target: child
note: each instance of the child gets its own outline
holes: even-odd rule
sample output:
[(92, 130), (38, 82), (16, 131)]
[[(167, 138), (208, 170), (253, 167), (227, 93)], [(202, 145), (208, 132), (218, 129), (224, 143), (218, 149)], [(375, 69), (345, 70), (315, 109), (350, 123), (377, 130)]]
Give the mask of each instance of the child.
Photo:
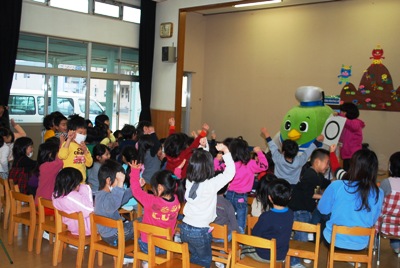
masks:
[(94, 195), (99, 191), (99, 180), (98, 178), (99, 170), (102, 164), (103, 164), (107, 161), (106, 160), (110, 159), (110, 151), (108, 147), (106, 145), (102, 144), (98, 144), (94, 146), (93, 151), (93, 156), (94, 162), (92, 167), (88, 169), (88, 184), (89, 184)]
[[(54, 188), (54, 192), (52, 196), (52, 201), (55, 208), (67, 213), (82, 212), (85, 224), (85, 236), (91, 235), (90, 220), (89, 214), (93, 212), (93, 206), (92, 193), (90, 187), (85, 184), (80, 184), (83, 180), (82, 173), (77, 169), (70, 167), (66, 167), (59, 172), (56, 178), (56, 182)], [(63, 223), (67, 225), (68, 230), (75, 235), (79, 235), (79, 228), (77, 220), (65, 219), (63, 217)]]
[(55, 183), (56, 177), (58, 173), (63, 167), (63, 161), (57, 156), (59, 149), (59, 145), (53, 142), (49, 139), (47, 139), (47, 142), (41, 144), (39, 147), (37, 162), (38, 170), (38, 178), (39, 176), (38, 186), (35, 198), (35, 204), (38, 204), (38, 198), (42, 197), (46, 199), (51, 199), (52, 194), (54, 190)]
[[(138, 148), (139, 163), (143, 163), (144, 169), (142, 176), (146, 182), (146, 183), (150, 183), (151, 178), (156, 172), (160, 170), (161, 162), (157, 155), (158, 149), (160, 148), (160, 144), (157, 137), (154, 132), (153, 134), (147, 135), (142, 135), (136, 144)], [(154, 144), (157, 143), (156, 150)]]
[[(268, 239), (276, 239), (276, 247), (277, 253), (275, 258), (279, 261), (284, 261), (289, 248), (289, 243), (294, 219), (293, 212), (287, 206), (290, 200), (291, 194), (291, 186), (285, 179), (277, 179), (269, 183), (268, 190), (268, 194), (266, 198), (262, 200), (263, 207), (267, 207), (268, 203), (272, 208), (268, 211), (262, 213), (259, 218), (252, 231), (252, 235)], [(243, 249), (242, 253), (260, 262), (269, 262), (270, 258), (270, 252), (268, 249), (254, 248), (256, 249), (250, 248)]]
[(8, 179), (8, 170), (9, 172), (8, 163), (8, 157), (10, 153), (10, 149), (5, 140), (4, 139), (3, 135), (6, 134), (6, 128), (0, 128), (0, 178), (4, 179)]
[(222, 144), (217, 144), (216, 150), (224, 152), (224, 159), (226, 166), (224, 172), (215, 176), (213, 159), (211, 154), (207, 151), (200, 149), (195, 150), (190, 158), (187, 168), (187, 176), (185, 197), (187, 201), (183, 211), (185, 216), (181, 225), (181, 238), (182, 242), (187, 242), (189, 246), (189, 250), (191, 254), (190, 261), (201, 266), (210, 267), (212, 259), (211, 246), (212, 236), (209, 224), (215, 220), (216, 216), (217, 192), (233, 179), (235, 172), (235, 165), (231, 154), (226, 146)]
[[(314, 191), (319, 188), (319, 189), (324, 190), (331, 182), (323, 177), (329, 166), (329, 151), (322, 149), (316, 149), (311, 155), (310, 159), (311, 167), (305, 171), (303, 176), (294, 188), (291, 200), (289, 206), (294, 212), (294, 219), (297, 221), (309, 223), (313, 212), (316, 208), (317, 202), (315, 201), (321, 199), (321, 193)], [(294, 239), (301, 241), (308, 241), (308, 234), (304, 232), (295, 232)], [(305, 267), (300, 262), (299, 258), (291, 257), (291, 267), (301, 268)]]
[[(132, 197), (132, 193), (131, 189), (124, 189), (125, 173), (123, 167), (118, 162), (111, 160), (106, 160), (101, 166), (98, 172), (99, 188), (100, 189), (96, 195), (94, 210), (95, 214), (114, 219), (116, 220), (123, 219), (117, 210)], [(111, 245), (117, 246), (118, 242), (118, 236), (117, 229), (99, 225), (98, 228), (99, 233), (104, 241)], [(126, 241), (133, 239), (133, 226), (132, 222), (124, 220), (124, 232)]]
[[(192, 143), (189, 143), (189, 139), (187, 135), (183, 133), (175, 133), (170, 135), (166, 140), (164, 144), (164, 149), (166, 156), (167, 160), (166, 169), (173, 172), (177, 166), (181, 164), (185, 158), (187, 163), (189, 159), (192, 154), (193, 149), (197, 149), (200, 143), (200, 139), (207, 136), (207, 132), (209, 128), (208, 124), (203, 124), (201, 133), (196, 137)], [(186, 178), (187, 165), (185, 165), (182, 170), (182, 178)], [(173, 122), (170, 118), (170, 124)]]
[(30, 176), (32, 172), (35, 168), (37, 163), (36, 161), (31, 159), (33, 152), (33, 142), (31, 138), (27, 137), (22, 137), (14, 141), (13, 152), (13, 156), (14, 160), (11, 168), (9, 174), (9, 179), (13, 179), (14, 183), (19, 186), (20, 193), (28, 194), (28, 183)]
[[(9, 129), (5, 127), (0, 127), (0, 137), (1, 135), (3, 139), (5, 144), (9, 149), (8, 149), (8, 156), (7, 156), (9, 164), (13, 161), (13, 154), (14, 136), (13, 132)], [(4, 148), (4, 150), (7, 150), (7, 149)], [(9, 170), (7, 167), (7, 171)]]
[[(142, 222), (148, 224), (165, 228), (171, 228), (172, 234), (170, 235), (174, 235), (176, 223), (180, 208), (180, 204), (184, 202), (184, 190), (182, 181), (175, 176), (172, 172), (165, 170), (156, 172), (151, 179), (152, 195), (146, 192), (140, 187), (144, 184), (144, 180), (140, 176), (141, 163), (139, 164), (135, 161), (129, 164), (131, 168), (130, 177), (130, 182), (133, 195), (144, 207), (144, 213)], [(147, 243), (147, 234), (141, 232), (141, 236), (139, 240), (140, 249), (146, 253), (148, 252)], [(163, 254), (162, 250), (156, 248), (156, 254)]]
[(300, 155), (297, 155), (299, 150), (299, 146), (296, 142), (291, 140), (287, 140), (283, 141), (282, 146), (282, 153), (279, 152), (278, 148), (275, 143), (271, 138), (269, 133), (265, 127), (260, 130), (266, 139), (270, 150), (272, 154), (272, 158), (275, 165), (274, 171), (276, 176), (280, 178), (286, 179), (293, 187), (298, 183), (303, 165), (306, 163), (314, 149), (315, 149), (322, 144), (320, 143), (323, 139), (322, 135), (318, 136), (316, 140)]
[(256, 198), (253, 199), (253, 202), (251, 208), (251, 215), (257, 217), (258, 217), (264, 212), (269, 210), (268, 202), (264, 201), (269, 199), (268, 198), (268, 191), (269, 183), (277, 179), (277, 177), (273, 174), (265, 174), (264, 176), (260, 178), (260, 180), (257, 185), (256, 194)]
[(61, 139), (66, 139), (67, 137), (67, 123), (68, 121), (66, 117), (61, 113), (57, 111), (52, 113), (55, 115), (54, 116), (54, 120), (55, 136)]
[(241, 232), (243, 234), (246, 226), (247, 210), (248, 209), (247, 202), (247, 193), (251, 191), (254, 183), (254, 174), (264, 171), (268, 169), (268, 163), (264, 154), (259, 147), (254, 147), (253, 151), (257, 154), (258, 160), (250, 159), (250, 153), (248, 149), (248, 143), (241, 138), (236, 138), (230, 142), (229, 149), (232, 154), (232, 157), (235, 162), (236, 172), (235, 176), (229, 186), (225, 197), (231, 202), (234, 207), (237, 214), (236, 215)]
[[(390, 178), (385, 179), (381, 182), (380, 187), (383, 191), (385, 197), (381, 215), (376, 225), (378, 228), (382, 223), (382, 233), (396, 236), (400, 236), (399, 228), (394, 228), (395, 224), (389, 224), (394, 222), (397, 218), (388, 216), (386, 219), (382, 219), (384, 215), (399, 215), (399, 207), (398, 207), (400, 191), (400, 152), (396, 152), (390, 156), (389, 163), (389, 172)], [(400, 253), (400, 239), (390, 239), (390, 244), (393, 250), (396, 254)]]
[(343, 161), (343, 166), (344, 170), (348, 171), (350, 163), (350, 159), (354, 153), (362, 148), (363, 135), (362, 130), (365, 126), (365, 124), (362, 120), (358, 119), (359, 115), (359, 111), (356, 105), (352, 103), (345, 103), (340, 106), (341, 111), (340, 115), (347, 118), (340, 138), (340, 142), (342, 143), (340, 154)]
[(227, 225), (228, 227), (228, 241), (231, 241), (232, 234), (232, 231), (235, 231), (240, 232), (240, 231), (235, 214), (235, 211), (232, 205), (224, 196), (225, 193), (228, 187), (228, 184), (227, 184), (217, 192), (217, 201), (216, 212), (217, 216), (213, 223), (215, 223), (224, 226), (222, 225)]
[(44, 133), (43, 134), (43, 141), (45, 142), (47, 139), (55, 136), (54, 118), (55, 114), (54, 113), (50, 113), (43, 118), (43, 126), (45, 129)]
[(78, 169), (82, 174), (83, 180), (83, 184), (86, 180), (86, 167), (90, 167), (93, 163), (93, 159), (85, 143), (86, 135), (87, 132), (86, 127), (85, 119), (77, 115), (72, 115), (68, 121), (68, 138), (63, 144), (59, 151), (59, 158), (63, 160), (64, 164), (64, 168), (67, 167), (72, 167)]

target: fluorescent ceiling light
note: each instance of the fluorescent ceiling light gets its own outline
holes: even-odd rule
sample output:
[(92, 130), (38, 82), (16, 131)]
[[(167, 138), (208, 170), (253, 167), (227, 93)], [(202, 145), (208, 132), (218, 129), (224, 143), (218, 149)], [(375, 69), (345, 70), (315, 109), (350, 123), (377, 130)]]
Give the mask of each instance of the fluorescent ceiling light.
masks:
[(283, 1), (281, 0), (269, 0), (271, 1), (266, 1), (250, 3), (234, 5), (235, 8), (245, 7), (261, 5), (265, 5), (269, 4), (280, 3)]

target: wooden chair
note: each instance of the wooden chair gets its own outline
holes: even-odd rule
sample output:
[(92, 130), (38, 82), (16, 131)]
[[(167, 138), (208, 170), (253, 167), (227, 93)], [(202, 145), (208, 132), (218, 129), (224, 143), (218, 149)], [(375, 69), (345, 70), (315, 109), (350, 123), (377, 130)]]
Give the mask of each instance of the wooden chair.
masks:
[(318, 261), (320, 245), (320, 239), (321, 231), (320, 224), (316, 225), (302, 222), (294, 221), (292, 229), (294, 231), (298, 231), (310, 233), (315, 233), (315, 242), (306, 242), (294, 240), (290, 240), (289, 247), (285, 262), (285, 267), (288, 268), (290, 267), (290, 256), (302, 258), (310, 259), (314, 261), (313, 267), (316, 268), (318, 267)]
[(10, 189), (9, 185), (8, 180), (0, 178), (0, 202), (1, 202), (0, 206), (0, 210), (3, 209), (3, 229), (7, 229), (8, 227), (10, 212), (11, 207), (10, 194)]
[[(334, 261), (355, 262), (354, 267), (358, 267), (358, 263), (367, 263), (367, 267), (370, 268), (372, 267), (373, 250), (374, 242), (375, 231), (374, 227), (369, 228), (359, 227), (353, 227), (341, 226), (333, 225), (332, 235), (331, 242), (328, 254), (327, 267), (329, 268), (333, 268)], [(340, 234), (352, 236), (369, 236), (369, 241), (368, 248), (364, 250), (357, 251), (337, 249), (335, 247), (336, 235)]]
[[(169, 227), (168, 229), (143, 223), (139, 223), (136, 219), (133, 224), (134, 224), (134, 262), (133, 267), (135, 268), (139, 268), (140, 266), (140, 261), (145, 261), (149, 262), (149, 255), (146, 253), (140, 250), (139, 242), (140, 233), (142, 232), (148, 234), (152, 234), (157, 236), (164, 237), (168, 240), (172, 240), (171, 230)], [(162, 260), (158, 255), (156, 258), (156, 263), (158, 263), (162, 262)]]
[[(76, 261), (76, 267), (81, 268), (82, 264), (84, 253), (85, 246), (90, 244), (90, 236), (85, 236), (85, 225), (83, 216), (82, 212), (78, 212), (69, 214), (60, 210), (55, 209), (56, 233), (56, 239), (53, 252), (53, 266), (55, 266), (62, 261), (62, 254), (64, 246), (64, 243), (73, 245), (77, 247), (78, 251)], [(79, 229), (79, 235), (75, 235), (71, 234), (71, 232), (67, 230), (67, 226), (62, 222), (62, 217), (65, 217), (74, 220), (78, 221)]]
[[(114, 256), (114, 268), (122, 267), (124, 259), (124, 254), (129, 254), (133, 256), (134, 246), (134, 240), (129, 241), (125, 241), (124, 228), (123, 223), (121, 219), (117, 220), (93, 214), (90, 215), (91, 233), (91, 241), (90, 246), (88, 267), (93, 268), (96, 252), (100, 253), (99, 254), (98, 263), (99, 267), (103, 265), (102, 253), (108, 254)], [(110, 228), (116, 228), (118, 233), (118, 246), (112, 246), (106, 242), (101, 239), (100, 235), (98, 235), (98, 230), (97, 225), (104, 226)]]
[[(151, 233), (148, 237), (149, 260), (148, 267), (155, 267), (178, 268), (182, 267), (183, 268), (193, 268), (202, 267), (202, 266), (195, 264), (190, 263), (190, 258), (189, 251), (187, 243), (179, 243), (175, 242), (165, 239), (153, 236)], [(166, 257), (161, 264), (157, 264), (155, 251), (156, 246), (167, 251)], [(172, 253), (178, 253), (180, 257), (174, 257)]]
[(36, 244), (36, 254), (40, 254), (41, 252), (42, 239), (44, 231), (47, 231), (49, 234), (49, 243), (53, 245), (53, 239), (55, 235), (56, 231), (55, 222), (54, 216), (46, 216), (46, 209), (54, 211), (54, 207), (51, 200), (46, 199), (39, 196), (38, 201), (38, 223), (37, 227), (38, 227), (37, 233)]
[[(265, 267), (273, 268), (278, 267), (276, 261), (276, 240), (272, 239), (270, 240), (258, 237), (248, 235), (244, 234), (238, 234), (235, 230), (232, 233), (232, 267), (235, 268)], [(239, 244), (260, 248), (270, 249), (270, 263), (262, 263), (255, 260), (249, 257), (240, 258), (241, 253)]]
[(226, 268), (230, 268), (231, 258), (231, 246), (228, 240), (228, 226), (226, 225), (220, 225), (213, 223), (209, 224), (213, 229), (212, 233), (213, 239), (223, 240), (223, 242), (214, 242), (213, 240), (211, 245), (212, 251), (212, 259), (215, 263), (216, 262), (224, 263)]
[[(28, 243), (28, 250), (30, 253), (33, 249), (33, 242), (35, 233), (36, 221), (36, 212), (34, 200), (33, 195), (28, 195), (17, 192), (11, 189), (10, 193), (11, 211), (10, 221), (10, 225), (8, 231), (8, 244), (11, 245), (13, 244), (13, 238), (17, 233), (16, 231), (19, 223), (29, 226)], [(21, 212), (18, 209), (18, 205), (21, 205), (21, 201), (22, 202), (26, 203), (30, 210), (26, 212)]]
[(259, 218), (260, 217), (250, 216), (252, 215), (247, 215), (247, 234), (250, 235), (251, 235), (252, 230), (257, 222)]

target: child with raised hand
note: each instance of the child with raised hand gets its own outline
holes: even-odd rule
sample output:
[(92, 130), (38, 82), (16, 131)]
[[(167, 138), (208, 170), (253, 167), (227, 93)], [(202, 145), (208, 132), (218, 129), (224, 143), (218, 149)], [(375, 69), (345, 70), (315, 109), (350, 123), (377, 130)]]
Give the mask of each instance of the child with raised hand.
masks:
[(110, 150), (106, 145), (102, 144), (98, 144), (94, 146), (93, 151), (93, 155), (92, 155), (94, 162), (92, 167), (88, 169), (88, 181), (87, 181), (91, 188), (94, 195), (99, 191), (99, 180), (98, 176), (101, 165), (105, 163), (106, 161), (110, 159)]
[[(151, 179), (150, 184), (152, 188), (152, 194), (148, 193), (141, 188), (145, 181), (140, 176), (141, 164), (138, 164), (136, 160), (129, 164), (131, 168), (130, 177), (130, 183), (133, 196), (144, 206), (144, 213), (142, 222), (145, 223), (164, 228), (171, 228), (173, 236), (175, 231), (175, 227), (180, 208), (180, 204), (184, 202), (184, 191), (183, 182), (179, 179), (171, 172), (167, 170), (164, 170), (156, 172)], [(142, 233), (139, 242), (141, 250), (147, 253), (147, 234)], [(156, 254), (162, 254), (162, 250), (156, 248)]]
[[(207, 124), (203, 124), (202, 130), (198, 136), (194, 140), (190, 145), (188, 144), (189, 138), (186, 134), (182, 133), (175, 133), (170, 135), (166, 140), (164, 144), (164, 149), (167, 159), (166, 169), (173, 172), (177, 166), (179, 166), (185, 158), (188, 164), (188, 161), (192, 154), (193, 150), (197, 148), (200, 144), (200, 139), (207, 136), (207, 134), (209, 127)], [(182, 178), (186, 178), (187, 165), (185, 165), (182, 170)]]
[(235, 138), (230, 143), (229, 150), (235, 163), (236, 171), (235, 176), (229, 186), (225, 197), (231, 202), (235, 209), (238, 223), (243, 234), (246, 226), (247, 211), (248, 209), (247, 202), (248, 194), (252, 189), (254, 182), (254, 175), (268, 169), (268, 162), (260, 147), (255, 146), (252, 150), (256, 153), (258, 160), (251, 159), (248, 142), (241, 138)]
[(212, 239), (211, 230), (209, 224), (215, 220), (216, 216), (217, 192), (233, 179), (235, 172), (235, 164), (233, 161), (232, 156), (228, 148), (223, 144), (217, 144), (216, 149), (224, 153), (223, 158), (226, 166), (224, 171), (216, 176), (215, 175), (213, 159), (212, 155), (207, 151), (200, 149), (195, 150), (189, 160), (187, 168), (187, 176), (185, 198), (187, 202), (184, 208), (183, 212), (185, 216), (181, 228), (181, 240), (188, 243), (191, 255), (190, 259), (192, 263), (198, 264), (206, 267), (210, 267), (212, 258), (211, 249), (211, 243)]
[[(110, 218), (117, 220), (122, 218), (124, 221), (124, 232), (126, 241), (133, 239), (133, 224), (129, 221), (125, 221), (123, 217), (121, 217), (118, 211), (121, 206), (127, 202), (132, 197), (132, 193), (131, 189), (124, 190), (125, 172), (120, 163), (113, 160), (106, 160), (101, 166), (98, 172), (99, 190), (96, 195), (94, 210), (95, 214)], [(117, 246), (118, 242), (118, 234), (117, 229), (98, 225), (98, 230), (103, 240), (112, 245)]]
[(64, 168), (67, 167), (72, 167), (78, 169), (82, 173), (83, 183), (86, 181), (86, 167), (90, 167), (93, 163), (93, 159), (85, 143), (86, 138), (87, 130), (85, 119), (77, 115), (72, 115), (68, 121), (68, 135), (67, 139), (63, 144), (59, 151), (59, 158), (63, 160), (64, 164)]
[(52, 194), (54, 190), (55, 183), (56, 177), (58, 173), (63, 167), (63, 161), (58, 157), (59, 145), (58, 143), (51, 142), (51, 140), (47, 138), (48, 142), (42, 143), (39, 147), (37, 160), (38, 172), (38, 176), (39, 180), (35, 198), (35, 203), (38, 204), (38, 198), (42, 197), (46, 199), (51, 199)]
[(262, 129), (261, 127), (261, 132), (268, 144), (270, 150), (272, 154), (272, 159), (275, 165), (274, 173), (278, 178), (282, 178), (286, 180), (294, 187), (300, 179), (300, 175), (302, 168), (309, 158), (311, 154), (316, 148), (321, 146), (321, 142), (322, 142), (324, 138), (322, 135), (318, 136), (316, 140), (300, 155), (298, 156), (299, 148), (298, 144), (294, 141), (288, 139), (282, 142), (282, 152), (280, 152), (276, 144), (271, 138), (270, 134), (264, 126)]
[[(89, 185), (81, 184), (83, 179), (82, 174), (79, 170), (71, 167), (61, 169), (56, 178), (56, 182), (54, 188), (54, 192), (52, 196), (52, 201), (55, 208), (62, 211), (69, 213), (82, 212), (84, 218), (85, 228), (85, 235), (87, 236), (91, 234), (90, 221), (90, 213), (94, 211), (93, 204), (92, 193)], [(77, 220), (63, 218), (63, 223), (67, 225), (68, 230), (75, 235), (79, 235), (79, 228)]]

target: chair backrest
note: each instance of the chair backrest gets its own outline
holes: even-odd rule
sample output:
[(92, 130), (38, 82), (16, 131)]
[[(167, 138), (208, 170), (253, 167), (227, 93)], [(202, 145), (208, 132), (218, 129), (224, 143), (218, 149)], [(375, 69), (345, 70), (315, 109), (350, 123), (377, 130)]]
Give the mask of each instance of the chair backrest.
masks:
[(250, 216), (252, 215), (247, 215), (247, 234), (250, 235), (251, 235), (252, 230), (257, 222), (259, 218), (260, 217)]
[(46, 215), (45, 210), (46, 208), (50, 210), (54, 210), (54, 206), (53, 205), (52, 200), (46, 199), (42, 197), (39, 197), (38, 200), (38, 207), (39, 219), (38, 223), (44, 223), (45, 221), (45, 217)]
[(190, 262), (188, 244), (186, 243), (179, 243), (153, 236), (152, 234), (149, 234), (148, 239), (149, 260), (148, 265), (150, 267), (155, 267), (156, 262), (155, 247), (157, 247), (166, 250), (167, 252), (165, 261), (169, 261), (173, 258), (171, 252), (181, 254), (182, 268), (190, 268)]
[(240, 248), (239, 244), (247, 245), (252, 247), (270, 249), (270, 268), (275, 268), (276, 264), (276, 240), (272, 239), (270, 240), (254, 236), (244, 234), (240, 234), (233, 230), (232, 235), (232, 267), (253, 267), (238, 263), (240, 260)]
[(14, 191), (16, 190), (11, 190), (10, 193), (11, 211), (11, 215), (13, 215), (20, 212), (17, 207), (20, 207), (22, 202), (26, 203), (29, 208), (29, 210), (33, 215), (30, 216), (35, 218), (36, 221), (36, 209), (34, 201), (33, 195), (28, 195), (18, 192)]
[(5, 203), (8, 202), (9, 202), (9, 190), (10, 190), (8, 181), (0, 177), (0, 199), (3, 205), (7, 204)]
[[(152, 234), (155, 236), (164, 237), (168, 240), (172, 239), (171, 229), (169, 228), (164, 228), (144, 223), (140, 223), (136, 219), (133, 224), (134, 234), (134, 259), (135, 265), (139, 260), (148, 261), (149, 259), (149, 255), (141, 251), (139, 246), (139, 242), (138, 242), (140, 235), (141, 232), (148, 234)], [(137, 267), (139, 266), (134, 265)]]
[(78, 221), (78, 229), (79, 237), (85, 238), (85, 226), (83, 214), (81, 211), (73, 213), (67, 213), (63, 211), (59, 210), (55, 208), (54, 210), (55, 214), (56, 228), (56, 235), (57, 235), (62, 232), (67, 230), (66, 224), (65, 226), (62, 221), (62, 217), (68, 218), (69, 219)]
[(118, 229), (117, 230), (118, 236), (118, 245), (123, 246), (125, 243), (125, 238), (123, 224), (122, 219), (118, 219), (118, 220), (113, 219), (91, 213), (90, 215), (91, 233), (91, 242), (94, 243), (100, 240), (101, 240), (99, 235), (98, 237), (98, 230), (97, 225), (105, 226), (105, 227)]
[(209, 224), (211, 225), (209, 226), (213, 228), (212, 235), (214, 240), (215, 239), (223, 240), (222, 247), (218, 245), (212, 244), (212, 249), (221, 250), (228, 252), (229, 243), (228, 238), (228, 226), (226, 225), (221, 225), (213, 223)]
[(14, 186), (15, 186), (13, 179), (8, 179), (9, 186), (10, 190), (14, 190)]

